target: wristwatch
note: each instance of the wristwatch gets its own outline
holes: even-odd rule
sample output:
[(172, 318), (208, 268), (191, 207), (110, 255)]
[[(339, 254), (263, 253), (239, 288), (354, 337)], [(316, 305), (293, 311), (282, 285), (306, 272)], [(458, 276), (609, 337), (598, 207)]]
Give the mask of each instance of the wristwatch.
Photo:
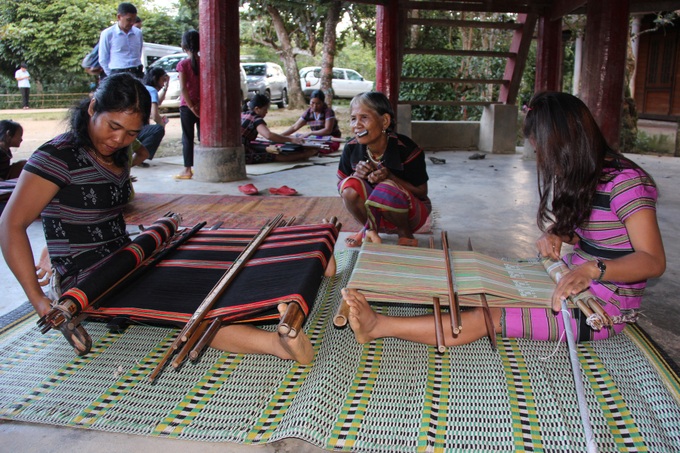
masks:
[(603, 278), (607, 268), (606, 269), (606, 264), (601, 260), (600, 259), (596, 259), (596, 264), (600, 272), (600, 274), (596, 281), (601, 281)]

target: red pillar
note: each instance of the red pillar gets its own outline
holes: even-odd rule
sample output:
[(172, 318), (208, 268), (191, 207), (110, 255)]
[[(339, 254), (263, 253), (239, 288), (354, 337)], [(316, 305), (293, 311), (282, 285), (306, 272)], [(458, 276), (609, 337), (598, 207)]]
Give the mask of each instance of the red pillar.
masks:
[(376, 90), (385, 94), (391, 102), (393, 109), (396, 115), (399, 90), (401, 65), (400, 63), (401, 47), (401, 41), (399, 35), (399, 27), (400, 9), (398, 0), (389, 0), (388, 5), (378, 5), (376, 8)]
[(548, 91), (562, 91), (562, 69), (563, 57), (562, 34), (562, 19), (552, 20), (545, 16), (540, 16), (538, 24), (537, 53), (536, 58), (535, 85), (535, 92)]
[(246, 178), (244, 150), (241, 143), (240, 126), (241, 95), (240, 86), (239, 0), (199, 0), (199, 23), (201, 66), (201, 113), (200, 147), (196, 147), (195, 166), (196, 179), (219, 182)]
[(587, 5), (587, 17), (585, 33), (585, 48), (582, 77), (582, 98), (593, 114), (610, 146), (617, 148), (619, 143), (627, 47), (629, 32), (629, 2), (614, 0), (601, 0), (597, 1), (589, 1)]

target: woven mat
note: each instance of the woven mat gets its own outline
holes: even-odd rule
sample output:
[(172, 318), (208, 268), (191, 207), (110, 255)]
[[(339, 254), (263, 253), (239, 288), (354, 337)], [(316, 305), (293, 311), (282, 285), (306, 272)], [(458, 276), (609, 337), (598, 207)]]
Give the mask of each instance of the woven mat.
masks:
[[(356, 343), (350, 330), (335, 329), (331, 323), (341, 288), (347, 281), (357, 253), (353, 251), (338, 252), (339, 272), (334, 278), (325, 280), (305, 328), (317, 350), (314, 365), (305, 367), (268, 356), (227, 354), (209, 350), (198, 364), (186, 363), (179, 372), (166, 369), (153, 386), (145, 379), (177, 330), (135, 325), (122, 335), (108, 334), (101, 323), (86, 324), (94, 340), (93, 351), (85, 358), (76, 358), (59, 333), (38, 334), (34, 318), (14, 322), (0, 333), (0, 418), (161, 437), (256, 444), (294, 437), (330, 450), (379, 452), (452, 450), (461, 451), (586, 451), (582, 432), (566, 346), (543, 342), (501, 340), (498, 351), (492, 351), (486, 339), (436, 355), (434, 348), (389, 338), (363, 346)], [(659, 352), (640, 330), (632, 327), (613, 339), (578, 346), (588, 406), (600, 452), (627, 451), (680, 452), (680, 386), (677, 374), (661, 359)], [(423, 307), (380, 307), (393, 314), (406, 315), (423, 312)]]
[[(351, 232), (359, 232), (362, 226), (345, 209), (340, 197), (266, 196), (257, 197), (243, 196), (187, 194), (189, 195), (136, 193), (134, 199), (126, 206), (124, 214), (126, 222), (131, 225), (149, 225), (169, 211), (182, 214), (184, 226), (191, 226), (206, 220), (208, 227), (223, 221), (222, 228), (260, 228), (267, 220), (282, 212), (287, 218), (296, 217), (296, 225), (318, 223), (333, 216), (337, 217), (342, 226), (342, 231)], [(418, 231), (419, 234), (429, 234), (432, 230), (432, 215)]]
[(184, 226), (192, 226), (202, 221), (206, 221), (208, 226), (223, 222), (222, 228), (259, 228), (268, 220), (282, 212), (287, 218), (296, 216), (296, 224), (309, 224), (318, 223), (333, 216), (337, 217), (343, 225), (343, 231), (359, 231), (361, 225), (352, 218), (344, 207), (340, 197), (310, 197), (296, 196), (290, 197), (264, 196), (256, 197), (240, 196), (187, 194), (189, 195), (136, 193), (134, 199), (126, 206), (125, 219), (128, 224), (138, 225), (139, 224), (148, 225), (169, 211), (182, 214)]

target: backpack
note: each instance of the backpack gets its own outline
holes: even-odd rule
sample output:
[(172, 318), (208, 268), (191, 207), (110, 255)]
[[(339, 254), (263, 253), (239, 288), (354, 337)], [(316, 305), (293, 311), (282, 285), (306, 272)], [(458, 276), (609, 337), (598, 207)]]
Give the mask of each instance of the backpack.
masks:
[(97, 43), (91, 51), (86, 55), (82, 61), (81, 66), (86, 69), (91, 68), (99, 67), (99, 60), (98, 51), (99, 43)]

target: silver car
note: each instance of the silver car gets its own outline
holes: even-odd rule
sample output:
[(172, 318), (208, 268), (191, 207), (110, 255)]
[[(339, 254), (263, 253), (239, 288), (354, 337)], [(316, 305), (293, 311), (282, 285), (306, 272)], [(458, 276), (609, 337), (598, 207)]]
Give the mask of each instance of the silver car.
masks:
[[(179, 109), (180, 103), (181, 90), (179, 80), (179, 74), (176, 69), (178, 63), (187, 57), (187, 53), (178, 53), (160, 58), (150, 65), (150, 67), (160, 66), (166, 71), (169, 76), (169, 80), (168, 89), (164, 101), (160, 107), (165, 110), (172, 109)], [(242, 66), (240, 66), (241, 103), (243, 103), (247, 95), (247, 88), (246, 75)]]
[(248, 101), (256, 94), (261, 94), (266, 96), (280, 108), (285, 108), (288, 104), (288, 86), (287, 79), (283, 70), (278, 64), (268, 62), (264, 63), (242, 63), (247, 78), (248, 92)]
[[(373, 90), (373, 82), (367, 80), (355, 70), (343, 68), (333, 68), (332, 75), (333, 73), (332, 86), (335, 98), (352, 98), (358, 94)], [(321, 88), (321, 84), (320, 80), (321, 74), (321, 67), (305, 67), (300, 70), (300, 79), (302, 91), (305, 98), (309, 98), (312, 92)]]

